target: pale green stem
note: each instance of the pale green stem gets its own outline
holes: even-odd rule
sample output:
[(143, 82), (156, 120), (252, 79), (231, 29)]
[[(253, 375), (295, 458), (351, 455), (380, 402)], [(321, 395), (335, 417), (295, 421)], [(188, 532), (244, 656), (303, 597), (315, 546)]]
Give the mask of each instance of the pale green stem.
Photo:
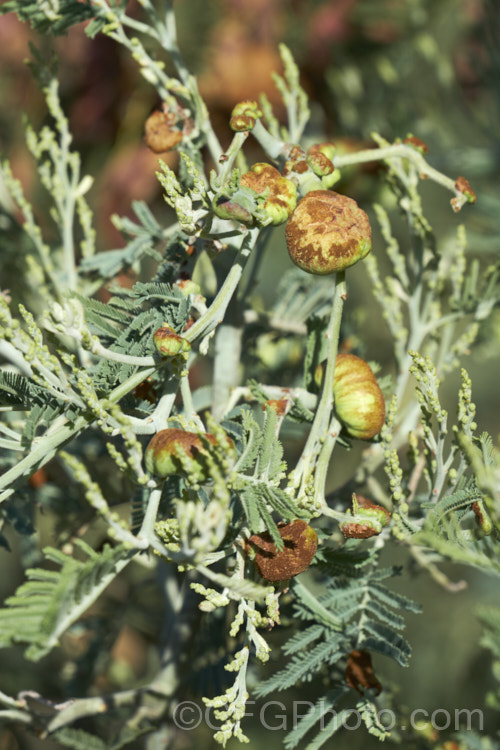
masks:
[(206, 335), (216, 328), (217, 325), (222, 322), (228, 305), (238, 285), (244, 268), (260, 231), (260, 228), (249, 229), (243, 239), (242, 246), (235, 259), (233, 265), (215, 298), (205, 314), (185, 333), (184, 337), (191, 342), (201, 337)]
[(230, 145), (226, 151), (224, 156), (226, 157), (219, 167), (219, 182), (222, 184), (228, 179), (231, 173), (238, 154), (243, 146), (248, 137), (248, 132), (236, 132), (234, 135)]
[(395, 144), (389, 146), (359, 151), (355, 153), (340, 155), (334, 157), (335, 167), (341, 169), (342, 167), (396, 158), (404, 158), (413, 163), (416, 167), (420, 175), (428, 178), (452, 192), (464, 204), (467, 200), (463, 194), (457, 189), (455, 183), (456, 181), (448, 177), (429, 165), (421, 154), (413, 147), (403, 144)]
[(14, 345), (7, 341), (2, 340), (0, 343), (0, 356), (7, 360), (15, 367), (26, 377), (31, 377), (33, 373), (31, 366), (26, 360), (23, 355)]
[[(9, 470), (0, 476), (0, 489), (6, 487), (22, 475), (26, 475), (31, 469), (35, 470), (49, 461), (56, 453), (58, 449), (89, 425), (89, 420), (82, 416), (77, 418), (72, 425), (66, 425), (62, 427), (55, 433), (41, 438), (39, 444), (24, 458)], [(15, 488), (11, 487), (1, 494), (0, 498), (0, 502), (2, 502), (15, 492)]]
[[(156, 24), (160, 41), (163, 47), (168, 53), (175, 67), (180, 79), (188, 89), (191, 79), (191, 75), (188, 70), (180, 53), (177, 40), (177, 32), (175, 16), (172, 2), (166, 2), (165, 23), (158, 20)], [(152, 8), (153, 14), (150, 9), (150, 15), (156, 16), (156, 12)]]
[(336, 282), (333, 303), (330, 318), (325, 336), (328, 343), (328, 354), (321, 394), (316, 410), (314, 419), (305, 445), (294, 472), (294, 480), (293, 484), (296, 488), (301, 483), (303, 489), (310, 472), (311, 464), (317, 455), (319, 447), (329, 428), (334, 403), (333, 390), (335, 363), (337, 355), (341, 320), (346, 292), (345, 276), (344, 272), (338, 272)]
[(29, 713), (19, 710), (12, 709), (8, 710), (0, 710), (0, 720), (7, 722), (16, 722), (28, 724), (32, 723), (33, 717)]
[[(74, 220), (76, 200), (75, 196), (78, 187), (79, 177), (79, 162), (76, 153), (71, 159), (70, 148), (72, 138), (67, 126), (67, 121), (63, 116), (57, 117), (58, 112), (53, 112), (57, 119), (58, 128), (60, 133), (60, 141), (61, 157), (54, 166), (57, 171), (60, 185), (64, 193), (60, 200), (56, 198), (56, 202), (61, 220), (61, 229), (64, 263), (67, 285), (70, 290), (75, 291), (77, 287), (77, 276), (75, 260), (74, 233)], [(68, 174), (68, 170), (72, 172), (70, 177)]]
[(15, 699), (4, 693), (0, 690), (0, 703), (4, 705), (14, 709), (18, 709), (23, 708), (19, 700)]
[(285, 149), (287, 144), (283, 141), (275, 137), (265, 128), (260, 119), (256, 121), (256, 122), (251, 132), (252, 134), (272, 160), (278, 161), (280, 157), (283, 158)]
[[(160, 42), (169, 55), (182, 82), (190, 92), (195, 109), (194, 114), (197, 127), (204, 133), (207, 140), (207, 146), (214, 161), (217, 165), (222, 153), (222, 148), (211, 124), (209, 114), (198, 90), (196, 79), (190, 73), (180, 52), (177, 40), (177, 32), (175, 16), (172, 1), (166, 0), (165, 23), (158, 21), (156, 25)], [(147, 6), (152, 5), (147, 0)]]
[[(147, 69), (151, 72), (152, 78), (150, 80), (163, 100), (169, 102), (175, 107), (176, 102), (171, 92), (173, 81), (167, 77), (159, 65), (150, 56), (142, 46), (138, 48), (127, 35), (124, 30), (122, 19), (109, 4), (106, 0), (93, 0), (94, 6), (104, 11), (103, 15), (109, 20), (109, 28), (105, 27), (103, 31), (108, 36), (128, 49), (134, 57), (140, 49), (142, 57), (142, 62), (141, 67)], [(175, 93), (185, 99), (187, 95), (181, 91), (181, 85), (179, 83)], [(157, 40), (159, 35), (155, 33)]]
[(144, 367), (156, 366), (160, 365), (160, 361), (151, 356), (141, 357), (113, 351), (105, 348), (100, 342), (97, 341), (92, 344), (91, 352), (94, 354), (106, 359), (119, 362), (125, 364)]
[(212, 397), (212, 414), (218, 422), (226, 412), (231, 392), (239, 385), (241, 350), (243, 329), (240, 318), (240, 311), (239, 300), (246, 300), (253, 284), (260, 265), (261, 260), (272, 230), (270, 227), (266, 227), (259, 235), (249, 263), (242, 278), (237, 297), (233, 298), (232, 304), (228, 311), (228, 322), (221, 325), (216, 333)]
[(304, 585), (298, 578), (296, 578), (293, 585), (294, 592), (297, 594), (301, 601), (305, 603), (315, 614), (318, 621), (327, 624), (329, 628), (339, 631), (342, 630), (343, 623), (342, 620), (335, 616), (332, 611), (323, 606), (314, 595), (308, 586)]
[(193, 421), (199, 424), (200, 428), (204, 429), (203, 425), (194, 408), (192, 394), (189, 382), (189, 373), (182, 376), (180, 383), (180, 388), (183, 404), (184, 417), (189, 421)]
[(266, 226), (262, 230), (255, 244), (255, 250), (253, 251), (251, 260), (242, 279), (238, 294), (238, 300), (246, 300), (252, 289), (261, 266), (262, 259), (274, 227), (270, 226)]
[(142, 523), (141, 528), (138, 534), (138, 539), (143, 539), (149, 542), (156, 537), (154, 529), (162, 493), (162, 486), (152, 489), (148, 502), (145, 514)]
[(145, 380), (156, 371), (158, 365), (155, 365), (139, 371), (130, 376), (128, 379), (114, 389), (109, 395), (108, 400), (116, 404), (122, 398)]
[(330, 423), (318, 456), (314, 479), (314, 501), (321, 504), (322, 508), (326, 505), (325, 492), (327, 475), (331, 457), (339, 434), (341, 429), (341, 424), (334, 416)]
[(241, 348), (243, 331), (240, 325), (232, 325), (223, 323), (217, 331), (215, 342), (215, 351), (213, 375), (212, 404), (212, 414), (215, 420), (219, 421), (224, 415), (231, 392), (238, 384), (240, 370)]
[(152, 415), (151, 415), (157, 431), (167, 427), (168, 420), (176, 398), (176, 388), (174, 392), (168, 392), (161, 397)]

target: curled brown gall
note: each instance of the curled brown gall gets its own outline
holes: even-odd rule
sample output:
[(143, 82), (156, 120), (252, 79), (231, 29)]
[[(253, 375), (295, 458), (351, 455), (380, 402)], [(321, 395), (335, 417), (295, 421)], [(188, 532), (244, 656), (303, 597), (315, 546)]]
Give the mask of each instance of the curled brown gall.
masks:
[(248, 556), (252, 558), (257, 570), (261, 577), (271, 582), (278, 582), (286, 580), (303, 572), (309, 567), (316, 553), (318, 541), (316, 531), (303, 520), (295, 520), (289, 523), (278, 523), (278, 530), (284, 544), (282, 549), (278, 550), (269, 532), (265, 532), (251, 536), (246, 542), (245, 549)]
[(148, 147), (155, 153), (160, 153), (168, 151), (172, 149), (182, 141), (183, 136), (181, 131), (175, 128), (176, 117), (171, 113), (158, 110), (152, 113), (146, 121), (145, 126), (145, 141)]
[(307, 153), (306, 160), (308, 165), (316, 175), (321, 177), (329, 175), (334, 172), (335, 166), (329, 157), (321, 151), (320, 146), (317, 145), (310, 148)]
[(303, 270), (312, 274), (325, 275), (343, 270), (355, 264), (369, 253), (371, 248), (371, 229), (368, 217), (353, 199), (328, 190), (315, 190), (308, 193), (300, 200), (288, 221), (286, 227), (286, 243), (291, 260)]
[(349, 655), (346, 668), (346, 681), (348, 686), (363, 694), (365, 690), (374, 689), (377, 695), (382, 691), (382, 685), (376, 677), (374, 672), (370, 652), (363, 650), (353, 650)]

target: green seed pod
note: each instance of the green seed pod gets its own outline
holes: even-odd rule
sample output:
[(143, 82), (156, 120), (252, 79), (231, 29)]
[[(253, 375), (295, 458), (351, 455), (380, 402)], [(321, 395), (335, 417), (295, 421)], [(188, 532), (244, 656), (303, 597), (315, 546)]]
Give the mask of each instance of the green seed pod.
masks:
[(371, 230), (368, 217), (355, 201), (332, 191), (324, 190), (313, 190), (305, 195), (299, 202), (286, 224), (286, 241), (289, 254), (293, 262), (306, 272), (321, 275), (331, 274), (348, 268), (366, 256), (371, 250)]
[(163, 326), (156, 330), (153, 335), (153, 340), (155, 347), (160, 354), (165, 357), (172, 357), (182, 353), (188, 352), (191, 348), (191, 343), (178, 334), (171, 328), (168, 326)]
[[(385, 400), (373, 372), (367, 363), (357, 356), (348, 353), (338, 355), (336, 359), (333, 390), (334, 396), (334, 407), (337, 416), (350, 436), (354, 438), (369, 440), (379, 433), (385, 421)], [(324, 367), (322, 363), (317, 367), (314, 378), (317, 386), (320, 387), (324, 376)]]
[(286, 580), (299, 574), (308, 568), (316, 553), (318, 540), (316, 531), (303, 520), (295, 520), (289, 523), (278, 523), (279, 533), (284, 543), (284, 547), (279, 551), (268, 531), (251, 536), (246, 543), (245, 551), (253, 561), (261, 577), (272, 582), (277, 582)]
[(249, 188), (259, 194), (267, 194), (265, 201), (260, 207), (271, 220), (272, 225), (278, 225), (286, 221), (296, 206), (297, 200), (297, 189), (294, 183), (282, 176), (276, 168), (266, 163), (255, 163), (250, 170), (241, 176), (240, 183), (243, 187)]
[[(194, 481), (202, 483), (209, 479), (208, 465), (202, 453), (203, 443), (199, 434), (175, 428), (167, 428), (156, 433), (149, 443), (145, 453), (145, 465), (148, 472), (156, 477), (163, 478), (173, 475), (187, 476)], [(216, 442), (216, 437), (208, 432), (205, 437), (213, 446)], [(186, 468), (186, 459), (189, 464), (189, 472)], [(181, 454), (185, 460), (181, 460)]]

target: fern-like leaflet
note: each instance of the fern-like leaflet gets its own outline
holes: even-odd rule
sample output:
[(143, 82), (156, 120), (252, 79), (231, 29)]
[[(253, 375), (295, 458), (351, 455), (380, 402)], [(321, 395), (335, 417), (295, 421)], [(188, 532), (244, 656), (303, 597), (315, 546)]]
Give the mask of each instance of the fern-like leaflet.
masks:
[(26, 653), (27, 658), (37, 661), (57, 645), (60, 637), (88, 608), (126, 565), (130, 562), (135, 553), (122, 546), (111, 547), (107, 544), (99, 554), (81, 539), (74, 542), (86, 557), (82, 560), (78, 560), (54, 548), (46, 548), (44, 552), (47, 560), (57, 565), (58, 569), (35, 568), (26, 570), (28, 580), (18, 588), (15, 594), (6, 600), (6, 607), (0, 610), (0, 648), (18, 641), (29, 643)]
[[(304, 627), (283, 646), (284, 653), (291, 657), (286, 667), (261, 684), (255, 692), (261, 697), (304, 681), (308, 681), (327, 672), (335, 675), (330, 692), (318, 701), (308, 714), (302, 718), (285, 741), (287, 748), (294, 748), (319, 721), (321, 731), (306, 748), (320, 748), (342, 725), (337, 715), (324, 726), (324, 716), (349, 689), (337, 664), (356, 649), (375, 652), (391, 658), (402, 666), (408, 666), (411, 650), (409, 645), (399, 632), (404, 626), (404, 621), (398, 610), (419, 613), (421, 608), (410, 599), (389, 589), (382, 581), (399, 574), (400, 570), (395, 567), (377, 569), (377, 553), (372, 551), (360, 552), (357, 543), (351, 542), (339, 551), (321, 551), (318, 557), (318, 568), (329, 574), (323, 594), (316, 597), (309, 586), (296, 579), (292, 587), (295, 595), (294, 616), (304, 622)], [(374, 719), (373, 703), (366, 698), (361, 715), (369, 731), (379, 736), (385, 731)]]

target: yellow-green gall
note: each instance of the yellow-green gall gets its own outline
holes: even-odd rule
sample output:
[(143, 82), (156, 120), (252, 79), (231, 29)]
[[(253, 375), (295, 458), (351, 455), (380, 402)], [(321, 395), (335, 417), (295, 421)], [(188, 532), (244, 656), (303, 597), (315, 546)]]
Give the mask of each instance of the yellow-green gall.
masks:
[(182, 353), (187, 353), (191, 348), (191, 343), (178, 334), (171, 328), (168, 326), (163, 326), (156, 330), (153, 335), (153, 341), (156, 349), (162, 356), (169, 357), (175, 356)]
[(332, 174), (335, 168), (332, 160), (321, 151), (319, 145), (314, 145), (307, 151), (306, 162), (316, 175), (321, 177)]
[[(145, 463), (147, 471), (156, 477), (163, 478), (174, 475), (188, 476), (192, 481), (201, 482), (206, 482), (210, 477), (207, 461), (203, 454), (204, 448), (202, 437), (197, 433), (187, 431), (175, 428), (167, 428), (156, 433), (149, 443), (145, 453)], [(212, 445), (217, 444), (214, 434), (208, 433), (203, 436)]]
[[(368, 364), (360, 358), (354, 355), (346, 353), (337, 355), (335, 366), (333, 391), (335, 412), (350, 437), (359, 439), (370, 440), (381, 431), (385, 421), (385, 400), (373, 372)], [(316, 384), (320, 387), (324, 374), (324, 365), (319, 365), (315, 373)]]
[(306, 272), (321, 275), (326, 275), (346, 269), (365, 257), (371, 251), (371, 229), (368, 217), (353, 199), (328, 190), (315, 190), (308, 193), (300, 200), (288, 221), (286, 227), (286, 241), (289, 254), (293, 262)]

